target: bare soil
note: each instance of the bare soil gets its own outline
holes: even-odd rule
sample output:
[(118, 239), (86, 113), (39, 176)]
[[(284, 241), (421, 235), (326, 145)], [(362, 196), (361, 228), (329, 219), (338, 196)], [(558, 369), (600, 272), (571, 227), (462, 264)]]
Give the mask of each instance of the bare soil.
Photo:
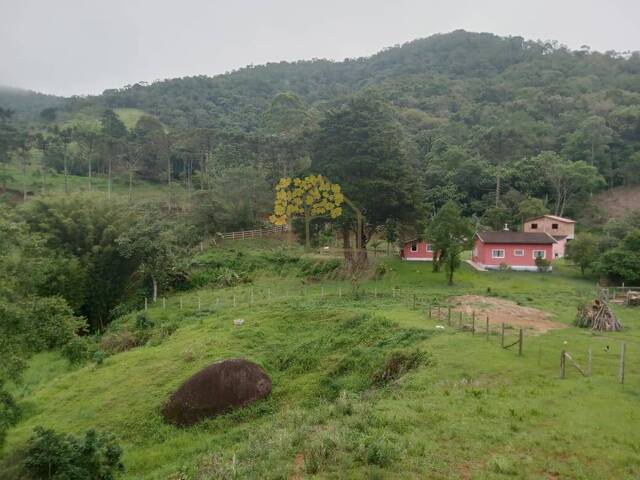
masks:
[(515, 327), (529, 329), (544, 332), (553, 329), (566, 328), (566, 325), (558, 322), (552, 321), (550, 314), (541, 310), (534, 308), (521, 306), (511, 301), (493, 297), (488, 297), (476, 295), (467, 295), (463, 296), (455, 297), (451, 300), (456, 305), (451, 311), (460, 312), (469, 317), (475, 311), (478, 322), (484, 322), (487, 315), (489, 316), (489, 323), (492, 325), (499, 325), (502, 323)]

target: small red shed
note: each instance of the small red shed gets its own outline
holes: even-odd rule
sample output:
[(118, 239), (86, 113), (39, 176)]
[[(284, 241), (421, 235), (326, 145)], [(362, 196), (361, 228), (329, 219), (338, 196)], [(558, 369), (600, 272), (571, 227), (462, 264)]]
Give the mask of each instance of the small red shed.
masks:
[(556, 240), (546, 232), (514, 232), (504, 231), (502, 232), (482, 232), (476, 234), (472, 255), (472, 261), (482, 267), (489, 269), (499, 269), (501, 265), (505, 265), (514, 270), (534, 271), (538, 268), (535, 263), (536, 258), (540, 257), (550, 261), (554, 259), (553, 251)]
[(415, 240), (405, 241), (403, 247), (400, 253), (400, 257), (405, 260), (416, 261), (433, 261), (434, 253), (433, 246), (427, 242)]

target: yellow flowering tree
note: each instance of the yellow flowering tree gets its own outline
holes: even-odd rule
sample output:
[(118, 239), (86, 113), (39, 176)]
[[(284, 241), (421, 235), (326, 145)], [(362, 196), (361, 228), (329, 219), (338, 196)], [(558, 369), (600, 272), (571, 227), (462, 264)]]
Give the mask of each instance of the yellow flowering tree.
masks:
[(295, 217), (303, 217), (305, 224), (305, 245), (308, 250), (310, 246), (310, 224), (311, 220), (318, 217), (327, 216), (334, 219), (342, 214), (342, 205), (345, 199), (339, 185), (330, 182), (321, 175), (311, 175), (304, 178), (282, 178), (276, 186), (276, 195), (273, 215), (270, 216), (270, 221), (276, 225), (284, 225), (288, 223)]

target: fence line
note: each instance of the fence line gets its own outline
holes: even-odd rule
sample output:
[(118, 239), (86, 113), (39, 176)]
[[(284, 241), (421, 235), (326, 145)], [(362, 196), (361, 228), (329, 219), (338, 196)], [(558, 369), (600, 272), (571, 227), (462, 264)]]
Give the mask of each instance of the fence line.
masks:
[[(309, 286), (284, 288), (281, 292), (274, 292), (270, 287), (242, 287), (230, 288), (213, 295), (191, 294), (175, 296), (171, 298), (161, 297), (154, 303), (145, 297), (143, 301), (144, 308), (164, 309), (175, 306), (199, 315), (227, 308), (243, 308), (295, 300), (302, 301), (316, 301), (323, 303), (329, 300), (334, 301), (365, 300), (388, 301), (422, 312), (426, 318), (442, 322), (457, 331), (471, 333), (471, 336), (484, 336), (488, 342), (491, 335), (499, 335), (499, 348), (506, 350), (518, 345), (518, 357), (523, 355), (525, 331), (518, 327), (516, 340), (508, 341), (505, 332), (515, 330), (513, 326), (501, 322), (499, 329), (493, 328), (490, 322), (490, 315), (485, 314), (483, 319), (474, 309), (469, 315), (460, 310), (454, 310), (454, 306), (433, 296), (421, 295), (413, 291), (396, 288), (384, 290), (379, 287), (368, 289), (353, 288), (348, 292), (340, 285), (318, 285), (317, 287)], [(560, 362), (560, 379), (566, 378), (566, 365), (573, 367), (585, 377), (592, 376), (592, 351), (589, 347), (586, 368), (578, 364), (566, 350), (562, 350)], [(617, 375), (619, 384), (625, 384), (625, 358), (627, 351), (626, 344), (622, 342)]]
[(218, 237), (223, 239), (238, 240), (255, 238), (259, 238), (272, 235), (280, 234), (288, 231), (288, 227), (286, 225), (282, 226), (275, 226), (266, 228), (242, 231), (229, 232), (221, 233), (217, 233)]

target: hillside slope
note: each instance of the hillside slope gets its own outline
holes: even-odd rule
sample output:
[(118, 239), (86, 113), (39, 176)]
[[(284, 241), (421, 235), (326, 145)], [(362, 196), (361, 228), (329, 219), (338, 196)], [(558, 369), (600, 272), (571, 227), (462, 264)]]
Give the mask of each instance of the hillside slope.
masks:
[(607, 218), (619, 218), (623, 217), (630, 212), (636, 210), (640, 210), (640, 186), (619, 186), (605, 191), (595, 196), (592, 201), (596, 206), (604, 212)]
[[(317, 474), (319, 478), (503, 478), (506, 474), (522, 478), (635, 478), (640, 472), (635, 446), (640, 440), (635, 424), (640, 375), (636, 343), (640, 316), (630, 308), (618, 311), (629, 331), (598, 336), (573, 327), (543, 333), (527, 330), (523, 357), (500, 347), (499, 326), (494, 324), (490, 339), (448, 326), (446, 318), (429, 318), (423, 308), (412, 309), (411, 294), (445, 306), (450, 295), (483, 294), (489, 285), (494, 295), (552, 313), (555, 320), (569, 326), (575, 310), (566, 300), (592, 291), (591, 283), (560, 267), (551, 275), (513, 273), (483, 274), (463, 268), (454, 287), (447, 287), (443, 273), (432, 273), (430, 266), (389, 259), (385, 279), (366, 283), (354, 296), (348, 282), (325, 281), (311, 285), (284, 269), (281, 276), (262, 270), (253, 284), (230, 289), (207, 289), (168, 299), (166, 309), (159, 304), (147, 312), (155, 326), (146, 345), (109, 356), (102, 364), (70, 369), (60, 360), (49, 354), (35, 358), (19, 392), (25, 414), (19, 425), (11, 431), (0, 478), (16, 480), (21, 447), (37, 424), (79, 434), (90, 427), (114, 432), (124, 449), (125, 478), (165, 479), (246, 478), (255, 479), (300, 478)], [(275, 382), (271, 398), (254, 406), (183, 430), (164, 423), (158, 411), (166, 397), (192, 374), (213, 361), (242, 356), (262, 364)], [(557, 360), (561, 348), (569, 349), (580, 362), (592, 347), (594, 375), (588, 380), (571, 371), (567, 380), (558, 380)], [(629, 341), (627, 383), (622, 390), (616, 383), (618, 340)], [(405, 371), (392, 369), (400, 355), (410, 356), (422, 351), (422, 360)], [(136, 313), (114, 325), (112, 334), (134, 331)], [(621, 440), (603, 456), (601, 446), (613, 437)], [(235, 318), (246, 319), (242, 328), (232, 325)], [(388, 372), (389, 382), (379, 382), (380, 372)], [(516, 335), (507, 329), (507, 341)]]

